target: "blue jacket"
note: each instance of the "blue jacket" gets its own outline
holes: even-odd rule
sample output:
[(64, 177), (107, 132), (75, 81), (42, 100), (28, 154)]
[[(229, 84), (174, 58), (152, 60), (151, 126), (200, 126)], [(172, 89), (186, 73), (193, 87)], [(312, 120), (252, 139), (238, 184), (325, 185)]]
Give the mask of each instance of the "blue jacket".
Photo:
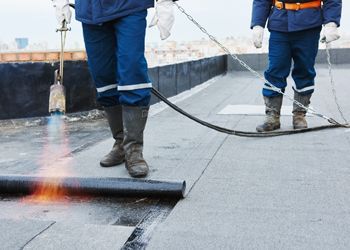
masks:
[(75, 0), (76, 18), (77, 20), (87, 24), (99, 24), (113, 20), (140, 11), (150, 8), (154, 6), (154, 0)]
[(257, 25), (264, 27), (268, 19), (268, 29), (273, 31), (288, 32), (300, 31), (309, 29), (317, 27), (330, 22), (335, 22), (339, 27), (340, 23), (342, 6), (342, 0), (323, 0), (323, 5), (322, 9), (305, 9), (296, 11), (283, 9), (279, 10), (273, 7), (272, 0), (253, 0), (253, 6), (251, 28)]

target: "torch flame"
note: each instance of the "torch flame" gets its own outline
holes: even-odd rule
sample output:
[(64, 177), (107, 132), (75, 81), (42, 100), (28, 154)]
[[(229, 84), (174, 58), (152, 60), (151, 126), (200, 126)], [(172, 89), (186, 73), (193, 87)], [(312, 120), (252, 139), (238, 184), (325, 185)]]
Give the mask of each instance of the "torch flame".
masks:
[(58, 183), (44, 183), (43, 185), (39, 185), (35, 187), (35, 191), (32, 195), (28, 197), (31, 201), (35, 202), (44, 203), (48, 203), (54, 201), (64, 201), (66, 194), (65, 190), (60, 187), (60, 181), (56, 182)]
[(69, 175), (69, 168), (71, 160), (69, 156), (70, 151), (69, 142), (66, 129), (66, 125), (61, 115), (57, 115), (55, 116), (51, 116), (47, 126), (45, 141), (42, 153), (38, 161), (41, 168), (38, 173), (38, 175), (48, 177), (46, 178), (54, 177), (58, 180), (54, 182), (44, 181), (42, 186), (36, 186), (33, 194), (23, 199), (26, 202), (33, 202), (46, 203), (54, 201), (63, 201), (66, 196), (66, 190), (62, 189), (60, 184), (65, 177)]

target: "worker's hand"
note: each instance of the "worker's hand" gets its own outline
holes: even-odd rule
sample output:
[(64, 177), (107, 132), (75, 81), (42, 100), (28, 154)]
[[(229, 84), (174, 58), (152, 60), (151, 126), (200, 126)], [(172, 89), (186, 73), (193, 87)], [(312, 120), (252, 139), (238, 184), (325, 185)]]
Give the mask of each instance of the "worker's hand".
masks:
[(150, 27), (157, 26), (160, 32), (160, 36), (162, 40), (164, 40), (168, 38), (171, 34), (170, 32), (175, 20), (173, 6), (174, 8), (174, 4), (173, 0), (158, 0), (155, 8), (156, 12), (149, 26)]
[(336, 23), (332, 22), (331, 22), (324, 25), (323, 34), (321, 41), (324, 42), (329, 43), (339, 39), (340, 37), (338, 30), (338, 27)]
[(56, 16), (59, 27), (61, 27), (64, 21), (68, 24), (72, 21), (71, 20), (72, 13), (70, 9), (69, 2), (69, 0), (52, 0), (55, 8), (56, 10)]
[(264, 28), (260, 26), (254, 26), (253, 29), (253, 42), (255, 47), (258, 48), (262, 48), (262, 44), (264, 35)]

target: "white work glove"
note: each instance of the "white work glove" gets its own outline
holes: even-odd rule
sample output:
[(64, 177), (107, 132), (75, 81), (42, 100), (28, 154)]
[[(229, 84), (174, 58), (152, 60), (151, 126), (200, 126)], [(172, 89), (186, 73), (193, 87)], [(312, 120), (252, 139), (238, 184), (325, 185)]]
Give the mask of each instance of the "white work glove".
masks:
[(68, 25), (71, 21), (72, 13), (70, 9), (69, 2), (69, 0), (52, 0), (53, 2), (53, 4), (56, 10), (56, 16), (59, 27), (61, 27), (65, 20)]
[(321, 40), (323, 42), (329, 43), (339, 39), (340, 37), (339, 33), (338, 32), (338, 27), (336, 23), (332, 22), (331, 22), (324, 25), (323, 36)]
[(156, 12), (149, 26), (150, 28), (154, 26), (157, 26), (160, 32), (160, 36), (162, 40), (164, 40), (168, 38), (171, 34), (170, 32), (175, 20), (174, 13), (174, 4), (173, 0), (158, 0), (156, 4), (155, 10)]
[(255, 47), (258, 48), (262, 48), (262, 44), (264, 35), (264, 28), (260, 26), (254, 26), (253, 29), (253, 42)]

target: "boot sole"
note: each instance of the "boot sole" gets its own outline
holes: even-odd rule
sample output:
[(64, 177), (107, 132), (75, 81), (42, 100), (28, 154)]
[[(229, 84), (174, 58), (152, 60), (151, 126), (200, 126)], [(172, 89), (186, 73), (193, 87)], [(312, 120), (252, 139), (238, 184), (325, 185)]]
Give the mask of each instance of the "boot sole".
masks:
[(125, 161), (126, 160), (122, 160), (120, 161), (113, 164), (114, 165), (109, 164), (105, 164), (101, 162), (100, 161), (100, 166), (104, 168), (106, 168), (115, 167), (120, 165), (124, 163)]
[(271, 132), (279, 129), (282, 127), (279, 125), (277, 126), (276, 126), (270, 129), (261, 129), (263, 128), (259, 129), (261, 128), (256, 128), (256, 131), (261, 133), (264, 132)]
[(299, 127), (295, 126), (293, 126), (294, 130), (306, 129), (309, 127), (305, 126)]
[(143, 174), (133, 174), (129, 173), (131, 177), (136, 178), (143, 178), (147, 176), (148, 174), (149, 173)]

